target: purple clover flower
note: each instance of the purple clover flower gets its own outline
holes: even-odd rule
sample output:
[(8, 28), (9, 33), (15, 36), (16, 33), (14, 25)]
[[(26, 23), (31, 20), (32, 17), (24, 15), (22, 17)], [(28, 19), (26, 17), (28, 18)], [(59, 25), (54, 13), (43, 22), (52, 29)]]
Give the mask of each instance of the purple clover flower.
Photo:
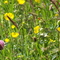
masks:
[(0, 40), (0, 49), (1, 51), (4, 47), (4, 41), (2, 40)]

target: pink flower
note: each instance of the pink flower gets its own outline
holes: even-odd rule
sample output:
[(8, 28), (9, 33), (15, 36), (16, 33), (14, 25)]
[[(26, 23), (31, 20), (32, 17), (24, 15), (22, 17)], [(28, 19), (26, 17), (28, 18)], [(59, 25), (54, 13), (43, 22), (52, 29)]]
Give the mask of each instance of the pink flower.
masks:
[(0, 49), (1, 51), (4, 47), (4, 41), (2, 40), (0, 40)]

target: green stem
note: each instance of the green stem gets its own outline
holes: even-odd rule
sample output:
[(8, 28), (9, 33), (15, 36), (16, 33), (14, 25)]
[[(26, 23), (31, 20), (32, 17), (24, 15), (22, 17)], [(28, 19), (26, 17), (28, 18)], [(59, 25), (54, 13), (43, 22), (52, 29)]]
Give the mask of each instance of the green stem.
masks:
[[(60, 42), (59, 41), (60, 33), (58, 31), (58, 50), (60, 50)], [(58, 60), (59, 60), (60, 52), (59, 54), (60, 51), (58, 51)]]

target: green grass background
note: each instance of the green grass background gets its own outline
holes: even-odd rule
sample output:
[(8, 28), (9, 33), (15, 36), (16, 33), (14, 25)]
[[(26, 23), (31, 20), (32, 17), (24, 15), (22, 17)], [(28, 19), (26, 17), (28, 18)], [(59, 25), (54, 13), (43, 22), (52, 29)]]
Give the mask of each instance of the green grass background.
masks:
[[(0, 0), (0, 40), (5, 40), (3, 39), (8, 38), (11, 40), (7, 43), (6, 43), (3, 50), (0, 50), (0, 60), (59, 60), (60, 58), (60, 53), (59, 55), (60, 51), (60, 47), (59, 44), (60, 44), (59, 40), (60, 38), (60, 34), (56, 29), (58, 25), (57, 24), (58, 20), (54, 18), (58, 18), (54, 16), (56, 15), (54, 14), (58, 13), (58, 11), (55, 7), (50, 1), (51, 0), (41, 0), (41, 2), (39, 3), (37, 3), (33, 0), (31, 0), (31, 3), (30, 0), (26, 0), (25, 4), (22, 5), (18, 4), (17, 0), (8, 0), (9, 3), (8, 4), (4, 4), (4, 1), (6, 0)], [(12, 25), (13, 25), (10, 21), (6, 21), (4, 18), (4, 14), (7, 13), (9, 12), (14, 14), (14, 18), (13, 21), (15, 21), (18, 26), (18, 30), (17, 28), (12, 29), (11, 26)], [(39, 32), (40, 33), (35, 34), (34, 31), (34, 27), (37, 26), (41, 26), (39, 27), (44, 29)], [(10, 33), (12, 32), (18, 32), (21, 34), (16, 38), (11, 37)], [(47, 33), (48, 35), (48, 37), (41, 36), (42, 33)], [(56, 42), (49, 43), (50, 39), (56, 40)], [(49, 10), (49, 6), (52, 4), (53, 5), (52, 10)], [(38, 18), (41, 18), (39, 21)], [(25, 22), (24, 24), (22, 23)], [(2, 26), (3, 24), (3, 28)]]

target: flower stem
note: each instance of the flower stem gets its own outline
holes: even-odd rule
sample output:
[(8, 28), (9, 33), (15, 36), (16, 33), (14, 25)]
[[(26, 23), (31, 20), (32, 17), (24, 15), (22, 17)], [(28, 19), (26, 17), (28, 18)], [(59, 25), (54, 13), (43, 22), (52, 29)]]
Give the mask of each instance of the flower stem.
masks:
[(60, 52), (59, 54), (60, 50), (59, 52), (60, 48), (60, 45), (59, 38), (60, 40), (59, 36), (60, 38), (60, 33), (58, 31), (58, 60), (59, 60)]

